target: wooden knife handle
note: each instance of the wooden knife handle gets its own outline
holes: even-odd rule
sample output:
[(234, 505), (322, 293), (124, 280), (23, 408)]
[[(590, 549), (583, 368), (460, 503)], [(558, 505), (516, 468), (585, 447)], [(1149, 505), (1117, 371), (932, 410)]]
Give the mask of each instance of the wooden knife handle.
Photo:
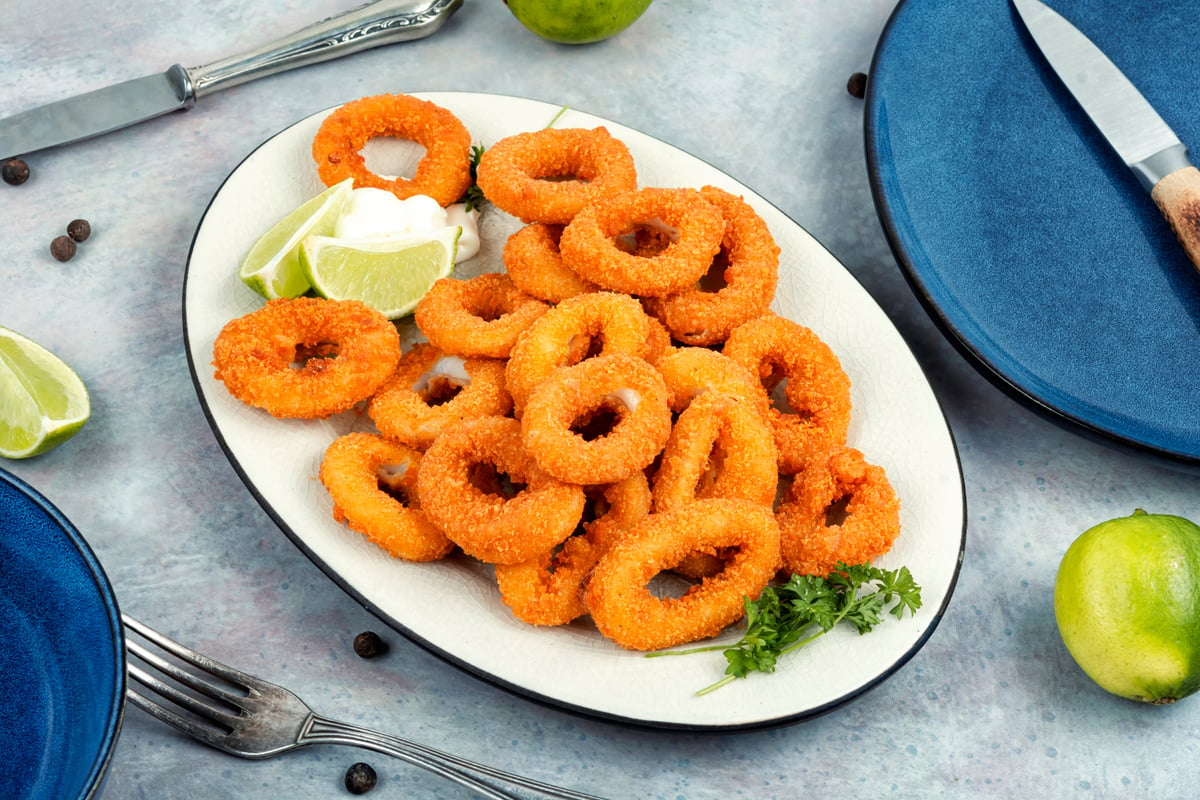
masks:
[(1200, 272), (1200, 170), (1190, 165), (1171, 172), (1156, 184), (1151, 191), (1151, 196), (1165, 218), (1170, 224), (1176, 236), (1195, 267)]

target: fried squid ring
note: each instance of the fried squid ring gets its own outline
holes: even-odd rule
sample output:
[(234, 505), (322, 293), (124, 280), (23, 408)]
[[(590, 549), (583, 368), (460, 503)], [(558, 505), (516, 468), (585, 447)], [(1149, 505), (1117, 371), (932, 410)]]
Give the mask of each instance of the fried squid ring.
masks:
[[(703, 277), (719, 251), (725, 227), (721, 212), (693, 188), (645, 188), (593, 203), (582, 210), (564, 229), (560, 242), (560, 253), (566, 266), (583, 278), (611, 290), (647, 297), (668, 295), (685, 290)], [(648, 230), (650, 238), (661, 245), (642, 250), (637, 242), (638, 234)]]
[(214, 377), (222, 382), (234, 397), (280, 418), (323, 418), (346, 410), (371, 396), (393, 371), (400, 357), (399, 335), (394, 325), (381, 313), (361, 302), (302, 297), (271, 300), (259, 309), (226, 323), (213, 344)]
[[(714, 497), (746, 500), (769, 507), (773, 505), (778, 488), (777, 455), (773, 436), (761, 413), (735, 397), (713, 391), (696, 397), (678, 417), (662, 454), (653, 485), (653, 499), (655, 512), (669, 511), (699, 499)], [(683, 559), (675, 568), (680, 574), (697, 578), (714, 574), (722, 568), (725, 554), (698, 554)]]
[(550, 303), (556, 303), (577, 295), (596, 291), (599, 287), (581, 278), (563, 264), (559, 248), (562, 226), (543, 223), (532, 223), (519, 229), (506, 240), (502, 255), (507, 273), (518, 287), (527, 294)]
[(726, 224), (720, 251), (709, 271), (710, 278), (720, 269), (717, 291), (705, 290), (703, 279), (695, 286), (665, 297), (646, 298), (646, 308), (666, 326), (675, 340), (692, 345), (710, 345), (723, 342), (735, 327), (767, 312), (774, 297), (778, 276), (779, 249), (763, 219), (741, 198), (715, 187), (707, 186), (701, 189), (702, 196), (721, 211)]
[[(560, 481), (542, 470), (521, 445), (520, 423), (508, 417), (484, 417), (462, 422), (443, 431), (423, 456), (417, 487), (420, 504), (427, 517), (467, 554), (490, 564), (516, 564), (536, 558), (567, 539), (575, 530), (581, 518), (585, 500), (584, 488)], [(489, 468), (495, 485), (487, 481)], [(504, 486), (500, 478), (507, 477), (508, 487)]]
[(646, 516), (650, 510), (650, 490), (645, 474), (640, 471), (619, 483), (585, 488), (589, 502), (584, 514), (590, 509), (596, 518), (582, 523), (584, 533), (574, 535), (557, 548), (552, 549), (534, 559), (514, 565), (495, 565), (495, 574), (502, 599), (517, 618), (534, 625), (552, 626), (564, 624), (585, 614), (583, 599), (583, 585), (592, 568), (602, 554), (619, 536)]
[(576, 535), (569, 538), (560, 548), (546, 552), (534, 559), (515, 565), (496, 565), (495, 574), (501, 598), (517, 618), (529, 624), (544, 626), (562, 625), (586, 614), (581, 591), (583, 584), (603, 551), (586, 536)]
[[(776, 572), (779, 562), (779, 529), (769, 508), (747, 501), (707, 498), (665, 513), (649, 515), (603, 555), (593, 569), (585, 591), (585, 605), (601, 634), (626, 649), (655, 650), (715, 636), (745, 614), (744, 598), (756, 599)], [(722, 571), (695, 585), (679, 598), (660, 598), (648, 588), (653, 577), (671, 569), (692, 552), (730, 552)]]
[(371, 433), (349, 433), (335, 439), (325, 452), (319, 471), (319, 478), (333, 499), (333, 519), (343, 522), (394, 557), (411, 561), (431, 561), (440, 559), (452, 549), (452, 543), (421, 511), (417, 499), (416, 484), (422, 456), (418, 451)]
[(467, 358), (446, 355), (432, 344), (418, 343), (402, 356), (394, 373), (372, 397), (367, 412), (379, 431), (388, 438), (424, 451), (447, 426), (465, 419), (486, 416), (504, 416), (511, 410), (512, 402), (505, 387), (504, 362), (495, 359)]
[(655, 335), (653, 326), (659, 324), (646, 314), (639, 302), (631, 296), (609, 292), (594, 292), (566, 299), (550, 309), (522, 334), (512, 349), (506, 367), (507, 386), (519, 415), (522, 411), (531, 392), (557, 368), (578, 363), (590, 354), (608, 355), (619, 352), (647, 359), (655, 355), (651, 348), (662, 345), (661, 337)]
[(673, 348), (654, 363), (669, 389), (671, 410), (676, 413), (682, 413), (695, 398), (709, 392), (729, 395), (743, 401), (766, 421), (770, 419), (770, 398), (753, 373), (721, 352), (698, 347)]
[(627, 146), (602, 127), (593, 129), (549, 128), (516, 134), (499, 140), (485, 150), (480, 159), (477, 171), (477, 184), (487, 199), (497, 207), (527, 223), (538, 222), (566, 224), (585, 206), (598, 199), (636, 189), (637, 177), (634, 161)]
[(587, 537), (603, 550), (610, 547), (617, 539), (651, 512), (652, 506), (652, 493), (649, 482), (644, 471), (638, 470), (623, 480), (615, 483), (587, 488), (595, 518), (582, 524)]
[(466, 280), (451, 278), (438, 279), (419, 303), (415, 311), (415, 321), (428, 340), (445, 353), (469, 357), (507, 358), (519, 335), (550, 308), (547, 304), (520, 291), (505, 273), (485, 273)]
[[(312, 152), (321, 181), (329, 186), (352, 177), (357, 188), (370, 187), (391, 191), (400, 199), (427, 194), (444, 207), (457, 201), (470, 187), (471, 138), (468, 130), (453, 113), (433, 103), (403, 93), (365, 97), (342, 105), (327, 116), (314, 138)], [(413, 178), (387, 178), (371, 172), (360, 152), (369, 140), (381, 135), (414, 141), (425, 148), (425, 153), (417, 165)]]
[(617, 482), (648, 466), (662, 450), (671, 430), (671, 416), (667, 401), (667, 389), (660, 375), (646, 360), (620, 353), (589, 358), (572, 366), (557, 369), (531, 393), (521, 419), (521, 440), (543, 470), (563, 481), (580, 484)]
[(797, 476), (775, 514), (780, 527), (783, 568), (786, 573), (826, 576), (841, 562), (850, 565), (868, 563), (889, 551), (900, 531), (899, 500), (882, 467), (868, 463), (861, 452), (851, 447), (839, 447), (810, 461), (810, 465)]
[[(809, 328), (774, 314), (768, 314), (734, 328), (722, 350), (728, 357), (756, 373), (767, 391), (776, 398), (771, 413), (771, 422), (779, 452), (779, 471), (783, 474), (796, 474), (812, 455), (846, 442), (851, 412), (850, 381), (833, 351)], [(777, 389), (782, 385), (784, 398), (780, 398)]]
[(761, 416), (742, 401), (728, 395), (709, 392), (697, 397), (678, 417), (663, 451), (653, 483), (653, 503), (655, 512), (667, 511), (703, 498), (716, 497), (746, 500), (770, 507), (775, 499), (778, 481), (777, 458), (773, 435)]

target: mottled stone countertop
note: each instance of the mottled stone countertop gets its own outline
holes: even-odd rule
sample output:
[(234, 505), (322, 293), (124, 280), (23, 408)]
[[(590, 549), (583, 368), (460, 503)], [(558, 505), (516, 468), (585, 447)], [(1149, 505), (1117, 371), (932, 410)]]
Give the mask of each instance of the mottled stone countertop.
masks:
[[(45, 456), (2, 465), (44, 493), (83, 532), (107, 570), (122, 609), (177, 637), (286, 684), (328, 715), (360, 721), (484, 762), (616, 798), (977, 797), (1171, 797), (1199, 784), (1200, 705), (1145, 708), (1106, 694), (1079, 671), (1057, 636), (1050, 597), (1058, 560), (1079, 530), (1137, 507), (1200, 516), (1196, 477), (1061, 430), (1008, 397), (967, 364), (933, 324), (897, 267), (874, 210), (863, 152), (863, 102), (846, 91), (849, 76), (869, 69), (875, 45), (896, 3), (890, 0), (710, 4), (696, 0), (657, 0), (630, 30), (604, 43), (577, 47), (548, 44), (523, 30), (499, 0), (469, 0), (437, 35), (266, 78), (212, 95), (190, 110), (90, 141), (28, 156), (33, 177), (21, 187), (0, 186), (0, 323), (39, 341), (72, 364), (90, 386), (94, 417), (76, 438)], [(359, 631), (386, 628), (320, 570), (281, 532), (231, 467), (196, 398), (181, 323), (184, 268), (196, 226), (223, 180), (255, 146), (301, 117), (362, 95), (438, 90), (477, 91), (540, 99), (619, 121), (693, 154), (754, 189), (821, 241), (886, 309), (928, 374), (958, 444), (968, 507), (965, 561), (944, 618), (924, 647), (891, 678), (853, 702), (816, 719), (772, 730), (716, 735), (631, 728), (546, 707), (482, 681), (389, 631), (390, 653), (372, 662), (354, 657), (350, 642)], [(204, 64), (352, 6), (350, 0), (221, 0), (193, 3), (8, 0), (0, 52), (0, 116), (180, 63)], [(323, 798), (341, 796), (344, 769), (362, 757), (381, 772), (378, 798), (467, 798), (469, 793), (401, 762), (341, 748), (314, 748), (267, 762), (242, 761), (199, 746), (133, 709), (126, 716), (106, 789), (108, 798)], [(90, 219), (94, 233), (69, 263), (51, 260), (48, 243), (75, 216)]]

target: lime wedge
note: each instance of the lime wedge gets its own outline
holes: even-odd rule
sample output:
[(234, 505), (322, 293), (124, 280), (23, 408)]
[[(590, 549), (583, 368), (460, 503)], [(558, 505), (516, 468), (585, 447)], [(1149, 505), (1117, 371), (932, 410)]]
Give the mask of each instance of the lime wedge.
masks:
[(81, 428), (90, 417), (90, 401), (86, 387), (76, 373), (54, 354), (31, 340), (11, 330), (0, 327), (0, 456), (14, 459), (31, 457), (50, 450), (65, 441)]
[(278, 222), (253, 245), (240, 267), (239, 278), (254, 291), (268, 299), (299, 296), (311, 288), (299, 263), (298, 246), (308, 235), (332, 235), (337, 220), (353, 188), (353, 179), (349, 178), (332, 186), (308, 200)]
[(436, 280), (450, 275), (453, 271), (461, 227), (453, 226), (431, 232), (390, 239), (341, 239), (323, 236), (308, 236), (300, 247), (300, 261), (311, 285), (317, 294), (330, 299), (363, 301), (381, 312), (390, 319), (397, 319), (411, 313)]

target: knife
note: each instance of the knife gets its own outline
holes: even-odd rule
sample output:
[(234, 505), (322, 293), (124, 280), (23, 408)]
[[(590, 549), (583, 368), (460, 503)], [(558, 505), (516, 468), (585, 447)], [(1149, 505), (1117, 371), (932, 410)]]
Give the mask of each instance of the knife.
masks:
[(422, 38), (435, 32), (462, 4), (463, 0), (377, 0), (313, 24), (255, 50), (188, 69), (176, 63), (164, 73), (142, 77), (66, 99), (0, 119), (0, 160), (93, 137), (194, 105), (196, 101), (216, 91), (300, 66), (312, 64), (383, 45)]
[(1012, 0), (1029, 33), (1055, 72), (1118, 155), (1135, 174), (1169, 224), (1195, 267), (1200, 271), (1200, 173), (1190, 160), (1187, 148), (1142, 95), (1098, 47), (1060, 15), (1038, 0)]

